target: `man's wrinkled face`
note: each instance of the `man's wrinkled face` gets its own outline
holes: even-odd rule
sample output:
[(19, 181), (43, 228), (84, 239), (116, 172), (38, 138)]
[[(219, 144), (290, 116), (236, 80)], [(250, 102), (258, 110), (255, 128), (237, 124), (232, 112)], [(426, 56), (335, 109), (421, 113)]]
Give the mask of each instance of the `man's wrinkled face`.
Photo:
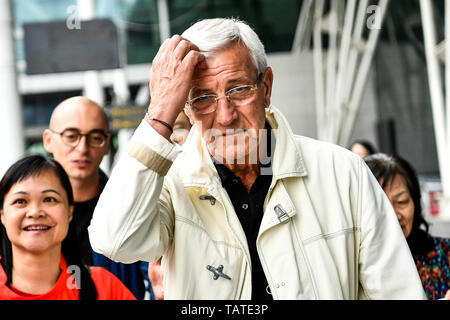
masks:
[(80, 180), (88, 179), (97, 174), (101, 161), (108, 151), (109, 145), (109, 136), (102, 147), (93, 147), (88, 144), (86, 136), (81, 137), (77, 146), (70, 146), (64, 143), (61, 137), (57, 132), (62, 132), (68, 128), (77, 129), (80, 133), (85, 134), (96, 130), (100, 130), (106, 133), (108, 132), (108, 127), (104, 116), (99, 108), (89, 106), (80, 104), (79, 106), (68, 108), (58, 113), (51, 126), (52, 132), (48, 130), (44, 133), (44, 145), (49, 153), (53, 154), (54, 157), (64, 168), (71, 180), (77, 179)]
[[(216, 160), (225, 163), (248, 163), (249, 159), (253, 162), (257, 153), (260, 130), (265, 128), (265, 108), (270, 106), (270, 98), (272, 82), (272, 73), (269, 67), (264, 74), (259, 75), (255, 67), (248, 50), (246, 47), (235, 44), (213, 54), (197, 67), (193, 81), (193, 86), (189, 95), (189, 100), (200, 96), (209, 95), (215, 95), (219, 98), (215, 103), (215, 111), (205, 114), (198, 114), (191, 106), (186, 106), (186, 112), (191, 120), (199, 126), (211, 154)], [(252, 86), (256, 84), (256, 88), (243, 100), (237, 102), (226, 98), (227, 93), (242, 86)]]

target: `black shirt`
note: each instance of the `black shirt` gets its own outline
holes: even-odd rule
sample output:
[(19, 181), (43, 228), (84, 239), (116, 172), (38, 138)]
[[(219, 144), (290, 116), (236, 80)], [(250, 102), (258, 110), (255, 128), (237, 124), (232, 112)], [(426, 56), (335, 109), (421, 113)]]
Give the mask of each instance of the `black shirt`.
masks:
[[(247, 238), (252, 266), (252, 299), (257, 300), (268, 300), (273, 298), (268, 292), (268, 284), (257, 252), (256, 241), (263, 215), (263, 210), (264, 202), (266, 197), (272, 180), (272, 176), (270, 168), (271, 162), (267, 165), (263, 166), (266, 170), (257, 177), (249, 192), (245, 188), (239, 177), (237, 177), (224, 165), (212, 159), (222, 183), (230, 198)], [(268, 143), (269, 147), (271, 139), (269, 134)]]
[[(91, 266), (93, 265), (92, 248), (90, 244), (88, 232), (88, 228), (93, 215), (93, 213), (100, 196), (100, 194), (87, 201), (81, 202), (75, 202), (74, 205), (73, 222), (75, 225), (80, 252), (83, 264)], [(99, 189), (100, 193), (103, 189), (108, 179), (106, 175), (100, 169), (100, 182)]]
[(93, 264), (92, 248), (90, 244), (88, 232), (88, 228), (93, 215), (94, 210), (99, 199), (99, 194), (95, 197), (87, 201), (83, 202), (76, 202), (74, 208), (73, 218), (76, 228), (77, 238), (79, 242), (79, 247), (82, 260), (83, 264), (90, 266), (94, 265)]

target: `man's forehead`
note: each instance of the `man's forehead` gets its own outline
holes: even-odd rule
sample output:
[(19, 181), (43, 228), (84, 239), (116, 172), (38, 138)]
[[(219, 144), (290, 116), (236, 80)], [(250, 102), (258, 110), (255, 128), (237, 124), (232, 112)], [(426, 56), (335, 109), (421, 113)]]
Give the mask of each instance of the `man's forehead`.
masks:
[(244, 74), (249, 74), (250, 77), (256, 69), (249, 51), (245, 46), (235, 44), (223, 48), (215, 52), (210, 53), (208, 57), (200, 62), (195, 68), (193, 76), (193, 85), (194, 85), (206, 78), (210, 77), (214, 77), (224, 73), (232, 74), (240, 71)]
[(107, 129), (107, 119), (105, 114), (101, 107), (95, 105), (83, 104), (69, 104), (58, 107), (58, 110), (55, 111), (52, 117), (51, 126), (57, 127), (60, 129), (68, 128), (68, 127), (80, 129), (82, 127), (89, 127), (88, 130), (97, 129)]

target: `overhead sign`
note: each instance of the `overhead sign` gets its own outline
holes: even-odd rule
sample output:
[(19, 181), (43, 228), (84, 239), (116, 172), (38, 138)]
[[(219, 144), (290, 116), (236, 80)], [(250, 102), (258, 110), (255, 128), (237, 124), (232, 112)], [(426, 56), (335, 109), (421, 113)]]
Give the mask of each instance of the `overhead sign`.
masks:
[(127, 106), (123, 107), (122, 106), (118, 107), (113, 107), (110, 109), (106, 109), (110, 120), (110, 130), (115, 131), (122, 129), (133, 129), (138, 127), (145, 115), (147, 107), (137, 106)]
[(41, 74), (95, 70), (114, 69), (120, 67), (118, 43), (118, 33), (115, 24), (109, 19), (95, 19), (93, 20), (81, 21), (79, 28), (68, 28), (66, 21), (61, 21), (41, 23), (34, 23), (24, 24), (25, 40), (25, 49), (27, 68), (26, 73), (30, 75), (37, 74)]

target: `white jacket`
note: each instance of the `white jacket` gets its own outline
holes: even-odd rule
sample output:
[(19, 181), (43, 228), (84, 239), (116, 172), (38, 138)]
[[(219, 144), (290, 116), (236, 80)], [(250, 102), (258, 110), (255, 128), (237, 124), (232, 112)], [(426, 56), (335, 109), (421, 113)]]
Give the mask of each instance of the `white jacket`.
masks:
[[(408, 247), (394, 212), (385, 194), (363, 161), (356, 155), (338, 146), (293, 135), (286, 120), (276, 108), (272, 107), (266, 110), (266, 117), (275, 134), (276, 145), (272, 164), (273, 178), (265, 203), (263, 216), (257, 241), (257, 250), (274, 299), (425, 299), (420, 279)], [(130, 263), (138, 260), (155, 261), (163, 254), (165, 299), (251, 299), (251, 263), (246, 237), (227, 193), (223, 187), (198, 129), (193, 126), (182, 151), (162, 137), (144, 120), (137, 129), (127, 147), (127, 152), (116, 165), (96, 207), (89, 229), (89, 235), (93, 249), (116, 261)], [(222, 272), (232, 278), (214, 277), (208, 266), (216, 267), (223, 266)]]

